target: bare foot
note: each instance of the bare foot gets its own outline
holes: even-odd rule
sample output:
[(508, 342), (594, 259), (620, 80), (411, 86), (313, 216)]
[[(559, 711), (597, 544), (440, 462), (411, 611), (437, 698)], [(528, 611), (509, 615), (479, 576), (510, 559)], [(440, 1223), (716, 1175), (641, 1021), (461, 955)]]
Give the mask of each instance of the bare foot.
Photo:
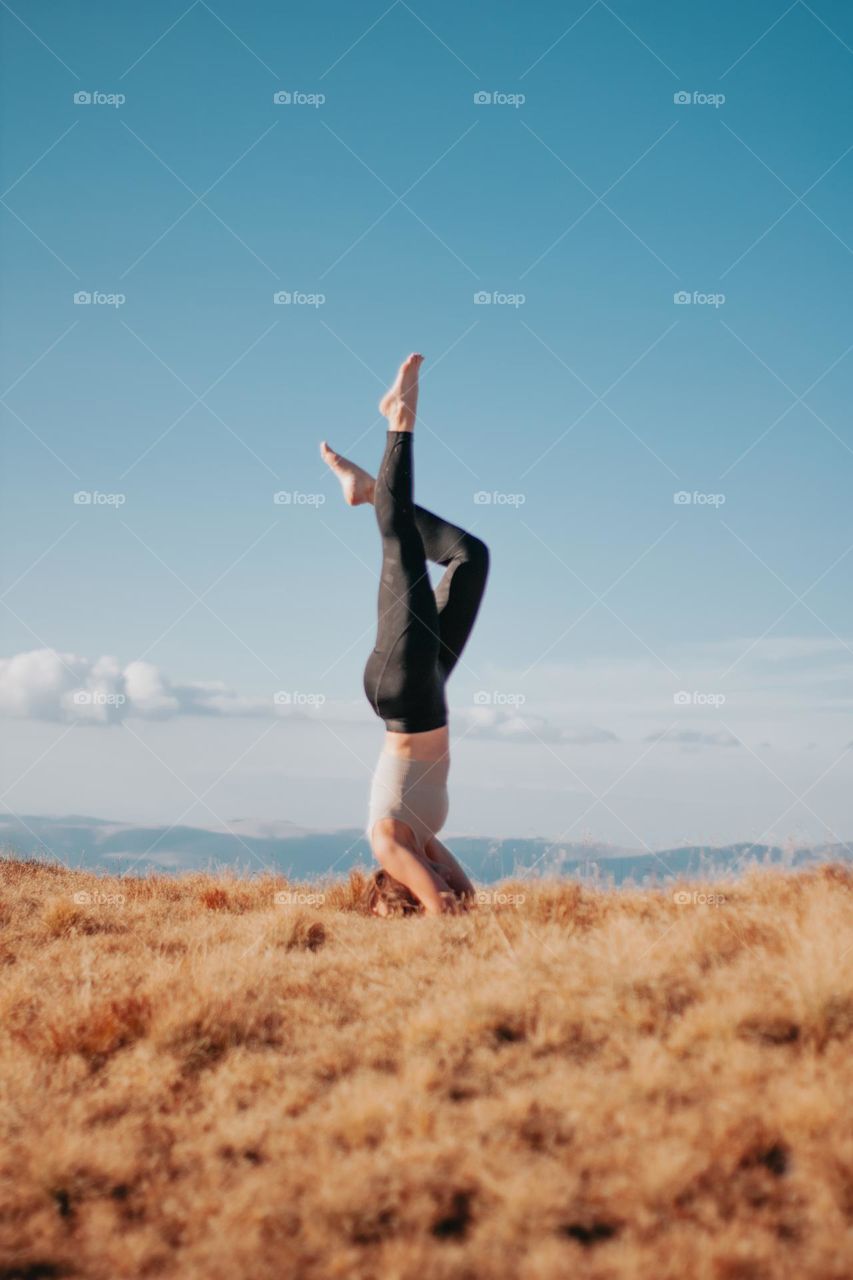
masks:
[(421, 354), (413, 353), (401, 365), (395, 382), (380, 402), (380, 413), (388, 419), (389, 430), (412, 431), (415, 423), (418, 393), (418, 377), (423, 358)]
[(340, 481), (345, 501), (352, 506), (373, 502), (374, 478), (366, 471), (330, 448), (324, 440), (320, 447), (321, 456)]

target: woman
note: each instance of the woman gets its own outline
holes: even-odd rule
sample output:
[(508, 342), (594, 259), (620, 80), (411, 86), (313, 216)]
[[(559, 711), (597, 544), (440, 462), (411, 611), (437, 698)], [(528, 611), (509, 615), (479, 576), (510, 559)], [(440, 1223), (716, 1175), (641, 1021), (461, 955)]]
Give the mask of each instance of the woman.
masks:
[[(413, 441), (421, 355), (413, 354), (401, 365), (396, 381), (379, 405), (388, 422), (385, 450), (376, 479), (322, 443), (321, 455), (340, 480), (348, 504), (373, 503), (382, 543), (377, 640), (364, 672), (364, 686), (369, 702), (386, 727), (386, 737), (372, 783), (367, 831), (375, 857), (391, 882), (400, 886), (431, 915), (452, 911), (474, 896), (473, 884), (438, 837), (448, 812), (449, 737), (445, 685), (470, 635), (484, 591), (488, 570), (488, 549), (480, 539), (413, 504)], [(427, 559), (446, 567), (435, 593), (430, 583)]]

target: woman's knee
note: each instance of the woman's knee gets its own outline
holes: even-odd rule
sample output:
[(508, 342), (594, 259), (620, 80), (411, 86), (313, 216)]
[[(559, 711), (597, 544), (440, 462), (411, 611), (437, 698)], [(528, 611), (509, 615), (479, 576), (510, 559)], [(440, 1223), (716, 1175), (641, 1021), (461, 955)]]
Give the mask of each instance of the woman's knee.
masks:
[(466, 534), (461, 547), (464, 560), (469, 564), (485, 579), (488, 573), (490, 558), (489, 548), (484, 541), (472, 534)]

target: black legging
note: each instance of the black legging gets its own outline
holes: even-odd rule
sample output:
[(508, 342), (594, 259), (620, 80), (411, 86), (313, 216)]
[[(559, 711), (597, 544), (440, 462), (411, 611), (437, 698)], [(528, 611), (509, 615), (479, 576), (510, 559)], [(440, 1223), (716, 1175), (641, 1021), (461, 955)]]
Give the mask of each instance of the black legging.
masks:
[[(479, 539), (413, 503), (412, 432), (388, 431), (385, 451), (375, 484), (374, 505), (382, 543), (382, 568), (379, 592), (377, 641), (364, 671), (364, 690), (372, 707), (392, 732), (419, 733), (440, 727), (448, 723), (444, 686), (470, 635), (486, 585), (489, 558), (487, 546)], [(434, 593), (428, 576), (427, 558), (447, 568)]]

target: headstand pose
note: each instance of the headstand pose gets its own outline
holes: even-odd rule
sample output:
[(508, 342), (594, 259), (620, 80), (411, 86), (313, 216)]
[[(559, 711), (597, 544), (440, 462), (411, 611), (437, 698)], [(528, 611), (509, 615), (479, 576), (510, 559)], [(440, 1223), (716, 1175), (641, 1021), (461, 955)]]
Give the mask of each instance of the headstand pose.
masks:
[[(372, 908), (385, 915), (392, 903), (404, 909), (420, 906), (430, 915), (456, 910), (473, 896), (474, 888), (458, 862), (437, 838), (448, 813), (449, 736), (445, 684), (470, 635), (484, 591), (488, 570), (488, 549), (479, 539), (413, 503), (413, 438), (422, 355), (413, 354), (401, 366), (396, 381), (379, 405), (389, 423), (384, 454), (376, 478), (322, 443), (321, 454), (340, 481), (348, 504), (373, 503), (382, 543), (382, 568), (379, 592), (377, 640), (364, 671), (364, 690), (373, 709), (386, 725), (386, 738), (372, 782), (367, 832), (381, 869), (373, 878)], [(446, 567), (435, 593), (428, 576), (427, 559)]]

